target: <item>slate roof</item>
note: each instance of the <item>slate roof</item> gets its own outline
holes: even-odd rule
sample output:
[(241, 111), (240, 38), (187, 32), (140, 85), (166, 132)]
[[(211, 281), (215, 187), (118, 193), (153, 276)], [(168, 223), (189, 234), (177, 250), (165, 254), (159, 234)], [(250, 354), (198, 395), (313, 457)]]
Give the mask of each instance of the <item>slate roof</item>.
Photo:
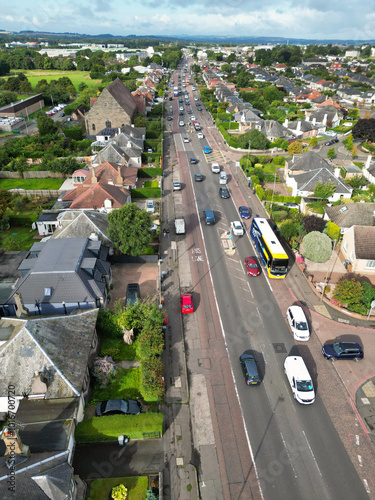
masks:
[(341, 193), (345, 194), (353, 192), (351, 191), (353, 190), (349, 188), (336, 177), (331, 171), (325, 168), (318, 169), (306, 172), (293, 176), (297, 184), (297, 190), (302, 191), (313, 192), (315, 187), (319, 183), (325, 184), (328, 183), (333, 183), (336, 187), (335, 193)]
[[(119, 78), (116, 78), (113, 82), (108, 85), (105, 90), (107, 90), (111, 95), (124, 110), (129, 116), (132, 116), (136, 110), (136, 103), (131, 93)], [(97, 98), (100, 99), (100, 96)]]
[(362, 227), (354, 226), (354, 236), (355, 254), (357, 259), (375, 260), (375, 227)]
[(0, 346), (0, 394), (6, 394), (8, 383), (15, 384), (16, 395), (21, 397), (23, 393), (33, 394), (34, 372), (45, 372), (47, 383), (46, 399), (70, 398), (79, 396), (81, 392), (91, 354), (91, 348), (95, 332), (98, 309), (83, 310), (76, 314), (50, 317), (35, 316), (23, 320), (11, 318), (1, 318), (0, 323), (0, 330), (6, 328), (11, 330), (7, 343)]
[(321, 158), (316, 152), (310, 151), (301, 155), (296, 155), (290, 160), (288, 160), (288, 168), (291, 172), (296, 171), (308, 171), (315, 170), (321, 168), (326, 168), (329, 170), (333, 171), (333, 168), (325, 159)]
[(114, 246), (112, 241), (109, 237), (109, 232), (108, 215), (105, 213), (94, 211), (66, 211), (58, 216), (62, 227), (55, 230), (52, 236), (53, 239), (62, 238), (75, 238), (79, 237), (84, 238), (89, 238), (94, 233), (98, 235), (100, 241), (101, 241), (106, 245)]
[[(55, 304), (64, 302), (95, 302), (98, 297), (103, 297), (105, 290), (105, 282), (101, 278), (109, 274), (110, 265), (107, 261), (108, 249), (99, 242), (92, 241), (85, 238), (72, 238), (68, 239), (51, 239), (43, 243), (34, 244), (30, 250), (32, 254), (35, 249), (43, 248), (37, 254), (37, 258), (31, 258), (25, 259), (20, 267), (31, 270), (19, 280), (12, 294), (5, 304), (14, 304), (14, 294), (20, 291), (24, 304), (35, 304), (35, 302)], [(90, 276), (88, 272), (81, 268), (82, 258), (87, 257), (97, 257), (95, 268), (101, 275), (100, 279)], [(51, 289), (51, 295), (46, 295), (46, 288)], [(96, 247), (101, 244), (99, 253)]]
[(351, 203), (347, 204), (329, 207), (325, 207), (325, 211), (331, 221), (338, 225), (341, 228), (349, 228), (353, 226), (375, 226), (375, 203)]

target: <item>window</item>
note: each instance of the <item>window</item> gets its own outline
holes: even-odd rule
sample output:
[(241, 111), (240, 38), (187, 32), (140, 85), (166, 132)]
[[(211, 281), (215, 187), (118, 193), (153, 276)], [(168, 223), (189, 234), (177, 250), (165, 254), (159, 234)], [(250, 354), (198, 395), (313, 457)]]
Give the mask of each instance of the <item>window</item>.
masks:
[(92, 130), (95, 131), (95, 124), (92, 124)]
[(369, 260), (368, 262), (367, 260), (366, 267), (367, 268), (375, 268), (375, 260)]
[(353, 263), (355, 259), (355, 255), (353, 251), (352, 251), (350, 255), (350, 258)]
[(347, 240), (345, 241), (343, 246), (345, 251), (349, 250), (348, 249), (348, 241)]
[(107, 120), (105, 125), (107, 129), (108, 128), (111, 128), (111, 121)]

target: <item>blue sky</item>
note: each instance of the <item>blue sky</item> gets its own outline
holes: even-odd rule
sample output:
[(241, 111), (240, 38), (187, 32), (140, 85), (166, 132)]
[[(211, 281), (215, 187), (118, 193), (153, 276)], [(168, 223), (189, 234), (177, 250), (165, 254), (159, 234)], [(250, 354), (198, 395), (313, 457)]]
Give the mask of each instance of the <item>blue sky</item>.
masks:
[(19, 0), (7, 4), (6, 10), (3, 1), (1, 29), (17, 31), (24, 30), (32, 30), (58, 32), (73, 32), (91, 34), (110, 33), (116, 35), (134, 34), (139, 35), (223, 35), (276, 36), (295, 38), (329, 38), (362, 40), (375, 39), (375, 12), (370, 2), (339, 0), (257, 0), (96, 0), (87, 1), (77, 0)]

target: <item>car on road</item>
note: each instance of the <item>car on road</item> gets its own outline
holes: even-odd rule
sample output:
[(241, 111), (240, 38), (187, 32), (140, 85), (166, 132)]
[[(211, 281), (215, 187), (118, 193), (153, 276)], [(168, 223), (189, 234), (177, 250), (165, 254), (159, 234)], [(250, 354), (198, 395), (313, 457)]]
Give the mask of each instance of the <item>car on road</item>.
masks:
[(184, 143), (189, 143), (190, 141), (188, 137), (184, 137), (183, 140)]
[(240, 215), (242, 219), (250, 219), (252, 214), (251, 210), (248, 207), (244, 206), (240, 206), (238, 209)]
[(173, 120), (172, 116), (168, 116), (167, 119), (168, 121), (172, 121)]
[(336, 138), (332, 139), (326, 142), (325, 145), (326, 146), (330, 146), (334, 144), (339, 142), (340, 141)]
[(299, 205), (297, 203), (289, 202), (285, 202), (287, 203), (282, 204), (286, 207), (290, 208), (299, 209)]
[(215, 218), (214, 211), (210, 209), (208, 209), (204, 211), (205, 222), (207, 225), (211, 225), (215, 224)]
[(244, 353), (244, 354), (240, 356), (240, 364), (242, 369), (246, 384), (249, 385), (260, 385), (261, 381), (257, 364), (255, 357), (253, 355)]
[(139, 301), (140, 297), (140, 288), (138, 283), (130, 283), (127, 285), (126, 294), (126, 306), (130, 306), (134, 305)]
[(210, 147), (206, 146), (203, 148), (203, 152), (206, 154), (208, 154), (212, 153), (212, 149)]
[(228, 188), (224, 187), (220, 187), (219, 189), (219, 193), (220, 197), (226, 199), (230, 198), (230, 193)]
[(95, 412), (96, 416), (117, 415), (138, 415), (141, 411), (141, 406), (139, 402), (135, 400), (127, 399), (129, 400), (118, 399), (106, 400), (108, 401), (99, 402), (96, 406)]
[(219, 163), (215, 162), (214, 161), (211, 165), (211, 169), (213, 173), (219, 173), (220, 175), (220, 167)]
[(193, 295), (189, 293), (185, 293), (180, 296), (181, 313), (184, 314), (193, 313), (194, 311), (192, 296)]
[(202, 108), (198, 106), (197, 105), (197, 109), (198, 111), (202, 111)]
[(254, 257), (248, 256), (250, 257), (245, 258), (245, 265), (248, 276), (256, 277), (260, 275), (260, 269), (257, 261)]
[(325, 344), (322, 349), (323, 356), (327, 359), (354, 359), (356, 360), (363, 359), (364, 355), (363, 350), (359, 343), (353, 342), (338, 342), (331, 344)]
[(179, 111), (184, 111), (184, 109), (181, 105), (179, 108)]
[(175, 181), (174, 183), (173, 181), (173, 191), (178, 191), (182, 189), (181, 183), (179, 181)]
[(194, 99), (197, 103), (198, 99), (197, 96), (196, 98), (195, 96)]
[(192, 87), (192, 91), (195, 91), (197, 89), (194, 87)]
[(198, 162), (198, 161), (195, 157), (191, 157), (190, 160), (190, 164), (197, 164)]
[(181, 98), (183, 97), (179, 98), (179, 103), (183, 103), (183, 98)]
[(202, 132), (198, 132), (197, 134), (197, 138), (200, 139), (204, 139), (204, 134)]
[(179, 111), (179, 116), (183, 116), (184, 114), (184, 112), (183, 111)]
[(184, 121), (180, 121), (179, 124), (179, 126), (184, 126), (185, 125)]
[(193, 114), (190, 118), (190, 119), (193, 123), (193, 125), (196, 120), (196, 118)]
[(195, 174), (194, 178), (196, 182), (202, 182), (204, 178), (203, 179), (203, 175), (199, 173), (198, 173), (196, 174)]
[(305, 341), (309, 340), (310, 336), (309, 326), (303, 309), (301, 306), (292, 306), (287, 309), (286, 317), (294, 337), (294, 339), (301, 341)]
[(155, 209), (155, 204), (153, 200), (147, 200), (146, 205), (146, 212), (153, 213), (154, 213)]
[(243, 236), (244, 234), (244, 229), (242, 223), (239, 221), (232, 221), (230, 224), (231, 230), (235, 236)]

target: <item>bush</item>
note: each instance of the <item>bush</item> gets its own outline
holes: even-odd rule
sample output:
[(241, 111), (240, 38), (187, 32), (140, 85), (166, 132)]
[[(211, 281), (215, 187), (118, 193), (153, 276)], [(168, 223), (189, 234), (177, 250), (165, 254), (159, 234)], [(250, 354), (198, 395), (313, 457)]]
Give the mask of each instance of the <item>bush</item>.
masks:
[[(290, 242), (293, 238), (298, 236), (299, 232), (299, 226), (298, 222), (295, 222), (291, 220), (284, 220), (279, 226), (280, 235), (288, 242)], [(280, 212), (278, 213), (282, 213), (284, 212)]]
[(107, 387), (105, 386), (116, 377), (118, 371), (113, 359), (108, 356), (104, 356), (106, 357), (96, 359), (91, 370), (93, 375), (99, 382), (101, 388)]
[(142, 363), (141, 390), (142, 396), (145, 401), (157, 401), (161, 399), (164, 393), (165, 385), (163, 374), (163, 364), (160, 358), (153, 357), (146, 360)]
[(279, 222), (287, 218), (288, 214), (289, 213), (285, 210), (278, 210), (280, 211), (273, 212), (272, 216), (275, 222)]
[(325, 230), (326, 223), (323, 219), (314, 215), (310, 215), (312, 216), (307, 216), (302, 219), (301, 223), (306, 233), (309, 233), (313, 231), (323, 232), (324, 228)]
[(364, 294), (362, 300), (363, 304), (369, 309), (371, 308), (371, 303), (375, 298), (375, 287), (373, 287), (371, 283), (365, 282), (361, 282), (362, 287)]
[(328, 236), (333, 240), (334, 240), (338, 241), (340, 234), (340, 227), (336, 224), (330, 221), (328, 221), (326, 226), (326, 230), (325, 231)]
[(146, 167), (138, 169), (138, 177), (141, 178), (154, 178), (163, 174), (163, 169), (159, 167), (154, 168), (152, 167)]
[(362, 303), (358, 303), (360, 304), (348, 304), (347, 308), (348, 310), (362, 315), (365, 316), (368, 314), (368, 308)]
[(330, 238), (325, 234), (317, 231), (313, 231), (308, 234), (304, 236), (302, 244), (303, 249), (302, 253), (304, 257), (314, 262), (326, 262), (330, 257), (332, 250), (332, 243)]
[(256, 188), (256, 194), (258, 197), (261, 202), (263, 200), (265, 196), (265, 192), (263, 188), (261, 186), (257, 185)]
[(80, 141), (84, 139), (84, 132), (82, 126), (74, 126), (70, 127), (64, 127), (62, 130), (65, 136), (74, 139), (78, 141)]

